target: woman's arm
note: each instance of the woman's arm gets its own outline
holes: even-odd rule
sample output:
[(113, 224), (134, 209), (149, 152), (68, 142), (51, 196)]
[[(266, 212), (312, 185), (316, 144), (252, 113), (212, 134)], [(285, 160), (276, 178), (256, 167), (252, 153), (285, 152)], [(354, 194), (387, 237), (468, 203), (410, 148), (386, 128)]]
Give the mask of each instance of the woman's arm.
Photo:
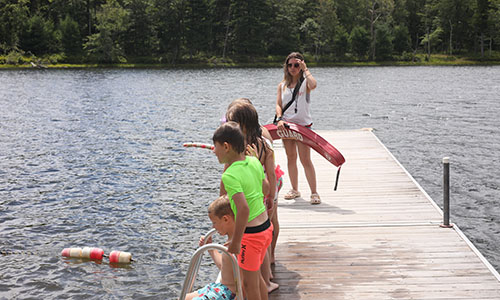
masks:
[(272, 209), (274, 204), (274, 200), (276, 195), (276, 176), (275, 169), (274, 152), (273, 150), (268, 148), (266, 152), (265, 163), (265, 168), (267, 177), (269, 184), (269, 191), (267, 195), (267, 201), (266, 205), (268, 212), (269, 217), (271, 218)]
[(282, 115), (282, 105), (281, 86), (281, 82), (278, 86), (277, 96), (276, 105), (275, 110), (276, 108), (276, 113), (277, 117), (281, 117)]
[(317, 87), (317, 82), (313, 76), (312, 75), (304, 61), (302, 61), (304, 60), (300, 61), (301, 70), (303, 71), (307, 85), (308, 92), (312, 91), (313, 90)]
[(263, 126), (261, 126), (262, 133), (262, 137), (264, 137), (268, 139), (271, 143), (272, 144), (273, 144), (273, 140), (271, 135), (267, 128)]
[(316, 80), (311, 73), (307, 67), (305, 71), (304, 71), (306, 83), (307, 83), (307, 87), (309, 91), (314, 90), (317, 86), (317, 82)]
[[(276, 115), (278, 119), (281, 118), (283, 113), (282, 108), (282, 86), (281, 82), (278, 86), (277, 96), (276, 105)], [(277, 125), (278, 129), (283, 130), (284, 130), (284, 126), (285, 122), (281, 120), (280, 119), (277, 123)]]

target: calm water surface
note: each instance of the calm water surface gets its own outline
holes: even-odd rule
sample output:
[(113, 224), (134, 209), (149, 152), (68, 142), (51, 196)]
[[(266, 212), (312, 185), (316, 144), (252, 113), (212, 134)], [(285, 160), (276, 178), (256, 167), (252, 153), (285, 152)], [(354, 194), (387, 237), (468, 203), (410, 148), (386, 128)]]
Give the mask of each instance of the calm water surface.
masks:
[[(222, 168), (208, 150), (182, 149), (182, 143), (191, 141), (208, 142), (229, 102), (238, 97), (248, 97), (255, 103), (264, 124), (272, 120), (277, 85), (281, 78), (281, 68), (269, 69), (205, 70), (30, 70), (0, 71), (0, 249), (15, 253), (0, 256), (0, 299), (173, 299), (178, 295), (190, 257), (196, 248), (198, 236), (210, 228), (205, 208), (218, 194), (218, 182)], [(371, 68), (310, 68), (318, 81), (318, 88), (313, 95), (313, 113), (316, 129), (353, 129), (372, 127), (377, 135), (438, 204), (442, 203), (442, 156), (451, 157), (452, 218), (496, 268), (500, 270), (500, 204), (500, 131), (497, 120), (500, 115), (500, 67), (375, 67)], [(132, 252), (136, 261), (127, 267), (110, 266), (105, 260), (101, 263), (60, 258), (60, 250), (72, 246), (99, 246), (109, 253), (112, 249)], [(210, 281), (216, 272), (207, 259), (199, 275), (200, 282)]]

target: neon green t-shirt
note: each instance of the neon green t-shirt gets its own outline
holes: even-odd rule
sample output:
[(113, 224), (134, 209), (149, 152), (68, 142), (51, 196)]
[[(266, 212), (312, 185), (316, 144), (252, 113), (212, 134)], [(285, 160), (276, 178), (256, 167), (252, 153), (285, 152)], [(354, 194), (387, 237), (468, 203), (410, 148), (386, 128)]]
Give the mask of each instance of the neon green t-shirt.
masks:
[(233, 197), (236, 193), (243, 192), (249, 207), (249, 214), (248, 223), (266, 210), (263, 200), (262, 184), (265, 177), (262, 165), (258, 159), (252, 156), (246, 156), (246, 160), (233, 162), (225, 171), (222, 176), (222, 181), (229, 198), (232, 210), (235, 216), (237, 216), (237, 212)]

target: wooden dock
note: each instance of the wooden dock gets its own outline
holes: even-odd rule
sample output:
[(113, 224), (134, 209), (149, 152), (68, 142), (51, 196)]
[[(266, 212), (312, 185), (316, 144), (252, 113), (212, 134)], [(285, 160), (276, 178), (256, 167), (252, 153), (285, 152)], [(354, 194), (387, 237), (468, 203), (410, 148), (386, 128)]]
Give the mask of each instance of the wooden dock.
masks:
[[(355, 130), (351, 131), (318, 131), (318, 133), (340, 150), (346, 158), (346, 162), (342, 168), (338, 190), (333, 190), (336, 168), (315, 152), (311, 151), (318, 179), (318, 191), (322, 198), (322, 204), (312, 206), (309, 202), (309, 189), (302, 169), (299, 162), (299, 187), (303, 197), (293, 200), (284, 200), (283, 196), (290, 188), (288, 175), (285, 175), (285, 184), (280, 194), (278, 212), (281, 228), (276, 251), (276, 263), (274, 267), (275, 282), (280, 283), (280, 288), (269, 295), (271, 300), (318, 299), (354, 299), (358, 300), (375, 299), (476, 299), (500, 299), (500, 276), (456, 226), (452, 229), (439, 227), (442, 222), (442, 211), (370, 130)], [(276, 141), (276, 159), (286, 173), (286, 156), (280, 141)]]

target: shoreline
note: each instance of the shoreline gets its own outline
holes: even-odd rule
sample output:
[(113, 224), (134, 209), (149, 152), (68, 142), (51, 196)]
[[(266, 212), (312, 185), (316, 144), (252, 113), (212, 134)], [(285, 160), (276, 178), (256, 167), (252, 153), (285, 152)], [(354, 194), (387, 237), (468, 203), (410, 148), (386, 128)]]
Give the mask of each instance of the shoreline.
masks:
[[(94, 68), (99, 69), (113, 69), (117, 68), (124, 69), (206, 69), (229, 68), (281, 68), (282, 62), (273, 61), (263, 62), (242, 62), (238, 63), (232, 62), (208, 62), (170, 64), (150, 63), (112, 63), (108, 64), (100, 63), (87, 63), (70, 64), (66, 63), (44, 64), (36, 64), (32, 62), (21, 64), (0, 64), (0, 70), (23, 69), (90, 69)], [(308, 63), (309, 67), (369, 67), (392, 66), (493, 66), (500, 65), (500, 59), (488, 59), (480, 60), (467, 57), (459, 57), (435, 54), (428, 62), (420, 56), (418, 56), (418, 61), (355, 61), (333, 62), (318, 62), (310, 59)]]

